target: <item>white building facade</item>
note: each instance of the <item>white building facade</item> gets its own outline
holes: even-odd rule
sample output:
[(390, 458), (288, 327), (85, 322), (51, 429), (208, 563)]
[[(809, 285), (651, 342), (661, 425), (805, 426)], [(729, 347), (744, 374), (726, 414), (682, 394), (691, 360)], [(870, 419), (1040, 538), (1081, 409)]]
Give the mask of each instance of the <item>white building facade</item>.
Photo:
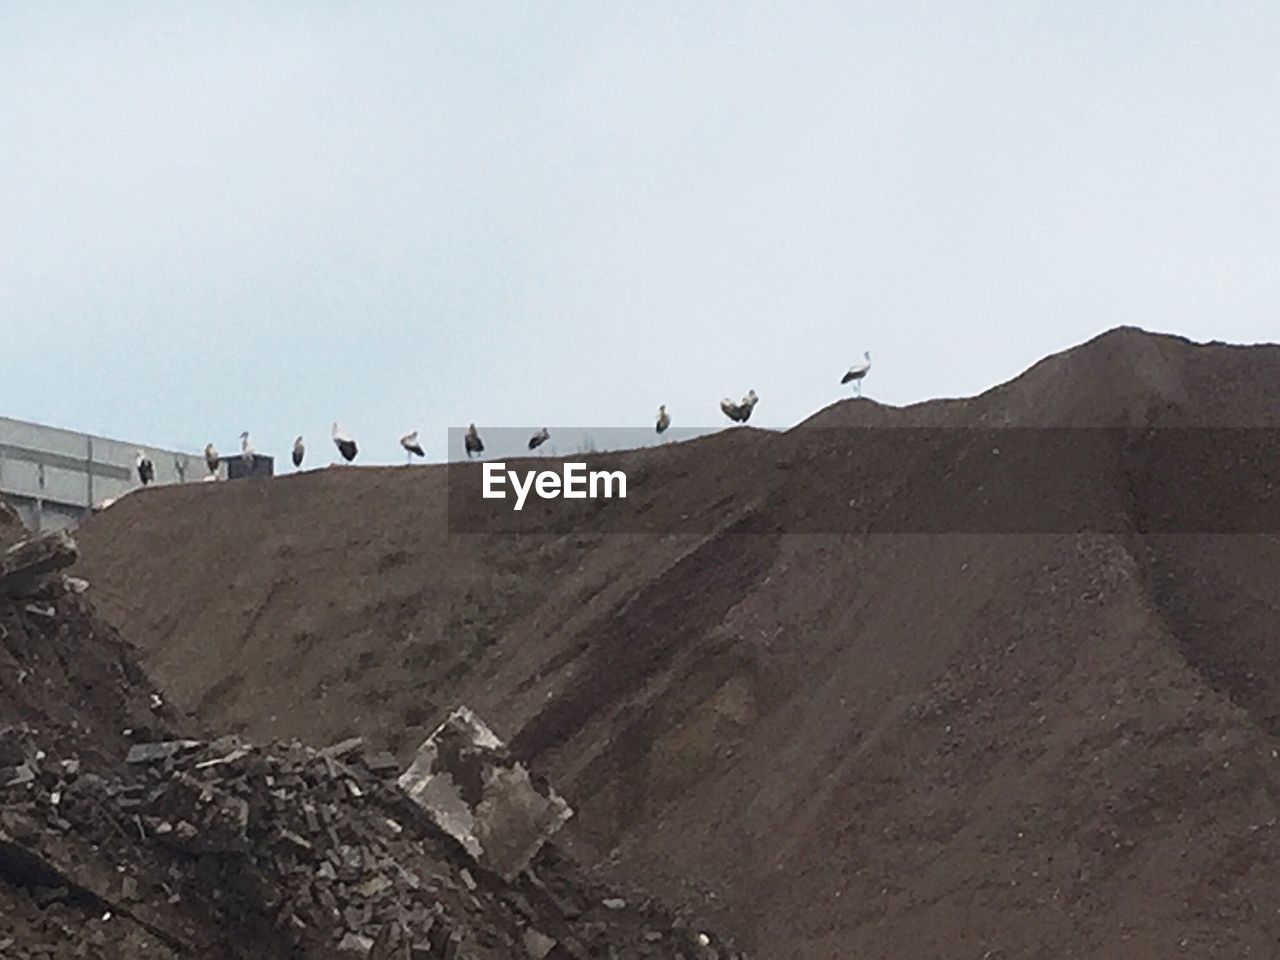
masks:
[[(119, 497), (141, 485), (135, 465), (138, 450), (143, 450), (154, 464), (156, 485), (202, 481), (208, 472), (202, 454), (191, 454), (141, 445), (0, 417), (0, 496), (16, 509), (29, 529), (40, 532), (75, 526), (94, 506)], [(219, 472), (225, 474), (225, 463)]]

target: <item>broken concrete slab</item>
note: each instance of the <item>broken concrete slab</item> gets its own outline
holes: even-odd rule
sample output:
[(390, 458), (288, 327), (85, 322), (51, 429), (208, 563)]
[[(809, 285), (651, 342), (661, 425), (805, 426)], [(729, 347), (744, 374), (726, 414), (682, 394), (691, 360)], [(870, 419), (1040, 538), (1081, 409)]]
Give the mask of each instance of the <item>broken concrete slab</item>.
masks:
[(30, 763), (24, 762), (14, 768), (8, 769), (0, 769), (0, 783), (7, 787), (26, 784), (35, 780), (36, 775)]
[(251, 749), (246, 746), (240, 746), (223, 755), (207, 760), (199, 762), (195, 766), (195, 770), (202, 770), (217, 766), (233, 763), (247, 756), (251, 753)]
[(355, 736), (329, 746), (318, 751), (320, 756), (332, 759), (340, 759), (362, 747), (363, 743), (363, 737)]
[(525, 767), (511, 758), (501, 739), (466, 706), (458, 708), (423, 742), (409, 768), (398, 778), (401, 789), (428, 815), (435, 824), (458, 841), (477, 864), (509, 881), (525, 868), (545, 842), (561, 828), (574, 812), (547, 784), (536, 784)]
[(126, 757), (126, 762), (131, 764), (142, 763), (154, 763), (168, 759), (182, 752), (201, 746), (200, 741), (192, 740), (172, 740), (152, 743), (136, 744), (131, 747)]
[(394, 755), (388, 751), (379, 751), (365, 755), (365, 761), (368, 768), (376, 773), (385, 773), (392, 770), (399, 771), (399, 764)]
[(531, 927), (525, 930), (522, 941), (527, 954), (533, 960), (545, 960), (551, 952), (557, 945), (557, 941), (535, 929)]
[(0, 595), (19, 596), (33, 587), (40, 578), (71, 565), (78, 559), (79, 551), (74, 539), (63, 530), (52, 534), (19, 542), (0, 555)]
[(368, 937), (348, 932), (338, 944), (338, 952), (350, 953), (360, 956), (369, 956), (374, 946), (374, 941)]

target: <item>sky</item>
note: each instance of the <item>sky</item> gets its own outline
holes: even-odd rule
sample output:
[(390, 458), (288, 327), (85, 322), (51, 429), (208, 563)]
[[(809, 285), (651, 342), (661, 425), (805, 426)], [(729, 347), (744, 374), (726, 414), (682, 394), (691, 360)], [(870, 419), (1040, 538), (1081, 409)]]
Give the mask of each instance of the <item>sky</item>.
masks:
[(722, 2), (352, 2), (27, 3), (0, 1), (0, 414), (164, 447), (235, 450), (241, 429), (282, 460), (298, 432), (328, 459), (333, 419), (362, 443), (362, 460), (400, 462), (396, 438), (414, 427), (437, 458), (449, 427), (648, 426), (664, 402), (677, 426), (718, 426), (720, 397), (760, 394), (752, 425), (786, 427), (847, 394), (838, 379), (868, 349), (874, 358), (864, 393), (891, 405), (980, 392), (1045, 356), (1120, 324), (1243, 343), (1280, 340), (1280, 5), (1260, 2)]

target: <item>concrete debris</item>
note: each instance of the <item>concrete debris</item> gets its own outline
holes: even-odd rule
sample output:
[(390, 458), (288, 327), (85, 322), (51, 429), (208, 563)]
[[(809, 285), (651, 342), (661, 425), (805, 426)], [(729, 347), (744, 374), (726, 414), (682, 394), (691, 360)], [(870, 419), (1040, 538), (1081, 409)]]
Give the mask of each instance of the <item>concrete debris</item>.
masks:
[[(704, 943), (680, 920), (590, 889), (549, 845), (514, 882), (472, 876), (472, 859), (400, 788), (367, 766), (359, 743), (316, 751), (297, 743), (257, 746), (226, 738), (212, 743), (180, 738), (132, 745), (118, 778), (88, 771), (79, 757), (46, 756), (24, 734), (1, 750), (0, 827), (0, 875), (28, 877), (55, 904), (86, 898), (119, 922), (138, 924), (180, 956), (266, 957), (234, 948), (227, 932), (253, 930), (257, 939), (280, 938), (288, 957), (363, 957), (372, 960), (481, 960), (609, 957), (726, 960), (740, 955)], [(466, 720), (479, 784), (505, 782), (487, 767), (501, 761), (501, 748)]]
[(224, 755), (208, 760), (196, 764), (196, 770), (202, 770), (211, 767), (225, 764), (232, 763), (248, 755), (250, 752), (249, 747), (241, 746)]
[(73, 564), (80, 554), (73, 538), (63, 530), (55, 533), (17, 543), (0, 555), (0, 596), (22, 596), (27, 594), (44, 578)]
[(172, 758), (182, 751), (192, 749), (201, 745), (199, 741), (189, 740), (176, 740), (153, 743), (138, 744), (131, 747), (126, 757), (126, 762), (131, 764), (144, 763), (154, 763)]
[(35, 780), (35, 773), (30, 764), (24, 762), (16, 767), (0, 773), (0, 779), (6, 780), (5, 786), (15, 786), (29, 783)]
[(388, 751), (380, 751), (366, 756), (366, 762), (369, 768), (376, 772), (383, 773), (394, 771), (398, 774), (400, 770), (400, 765), (393, 754)]
[(509, 882), (530, 863), (544, 843), (572, 817), (573, 809), (546, 784), (536, 784), (524, 766), (511, 758), (502, 741), (469, 709), (460, 706), (420, 746), (409, 768), (399, 777), (399, 785), (438, 827), (456, 839), (477, 864)]
[(363, 743), (363, 738), (357, 736), (340, 742), (319, 751), (320, 755), (332, 759), (339, 759), (359, 749)]
[(525, 932), (523, 938), (523, 944), (528, 956), (534, 960), (544, 960), (557, 945), (557, 941), (533, 928), (529, 928)]
[[(98, 960), (177, 960), (183, 956), (224, 960), (447, 960), (499, 960), (542, 955), (548, 960), (730, 959), (736, 955), (718, 946), (708, 954), (680, 918), (648, 904), (614, 912), (600, 906), (613, 893), (590, 881), (545, 838), (568, 814), (567, 805), (510, 760), (495, 735), (465, 711), (455, 715), (434, 741), (439, 763), (425, 769), (438, 783), (451, 782), (467, 814), (480, 860), (398, 785), (394, 757), (372, 752), (355, 736), (318, 751), (299, 742), (254, 744), (229, 735), (210, 740), (183, 737), (168, 726), (174, 712), (149, 699), (154, 692), (119, 637), (97, 624), (87, 603), (66, 590), (46, 600), (54, 616), (35, 618), (24, 612), (36, 589), (60, 581), (46, 573), (0, 599), (0, 626), (10, 632), (0, 647), (13, 669), (0, 671), (0, 956), (5, 960), (49, 960), (74, 957)], [(23, 545), (2, 555), (9, 588), (71, 542), (54, 540), (38, 548)], [(500, 873), (517, 862), (525, 865), (507, 880)], [(645, 934), (662, 930), (658, 948)]]
[(366, 957), (370, 955), (374, 945), (374, 941), (367, 937), (351, 933), (347, 933), (338, 944), (338, 951), (352, 953)]

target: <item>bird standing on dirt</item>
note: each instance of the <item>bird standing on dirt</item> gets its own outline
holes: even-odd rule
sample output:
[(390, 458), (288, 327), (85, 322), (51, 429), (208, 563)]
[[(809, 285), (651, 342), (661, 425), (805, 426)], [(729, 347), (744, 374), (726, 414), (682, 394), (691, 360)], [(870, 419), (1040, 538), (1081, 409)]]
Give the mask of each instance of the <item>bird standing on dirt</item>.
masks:
[(851, 382), (855, 383), (856, 393), (857, 397), (861, 395), (861, 381), (865, 378), (871, 367), (871, 357), (869, 351), (864, 353), (864, 362), (856, 363), (850, 367), (841, 380), (841, 384), (847, 384)]
[(484, 451), (484, 445), (479, 436), (476, 426), (473, 423), (469, 425), (464, 437), (464, 444), (468, 459)]
[(334, 422), (332, 426), (332, 438), (340, 454), (347, 463), (353, 462), (359, 452), (356, 442), (341, 429), (338, 423)]
[(746, 423), (749, 419), (759, 398), (752, 388), (740, 403), (736, 404), (728, 398), (723, 399), (720, 404), (722, 412), (731, 420), (738, 423)]
[(418, 440), (418, 431), (414, 430), (400, 438), (399, 443), (406, 452), (407, 456), (407, 463), (414, 456), (421, 458), (425, 457), (425, 452)]
[(295, 468), (300, 468), (303, 462), (305, 455), (305, 446), (303, 441), (303, 437), (300, 435), (295, 438), (292, 449), (292, 461)]
[(136, 465), (139, 478), (141, 482), (144, 486), (152, 482), (155, 476), (153, 463), (142, 450), (137, 450)]
[(215, 476), (219, 468), (220, 458), (218, 452), (212, 443), (208, 443), (204, 450), (205, 461), (210, 474)]
[(656, 423), (656, 433), (661, 434), (667, 430), (671, 421), (669, 415), (667, 414), (665, 405), (660, 405)]
[(528, 449), (532, 451), (536, 449), (546, 442), (549, 438), (549, 430), (544, 427), (532, 435), (528, 442)]

